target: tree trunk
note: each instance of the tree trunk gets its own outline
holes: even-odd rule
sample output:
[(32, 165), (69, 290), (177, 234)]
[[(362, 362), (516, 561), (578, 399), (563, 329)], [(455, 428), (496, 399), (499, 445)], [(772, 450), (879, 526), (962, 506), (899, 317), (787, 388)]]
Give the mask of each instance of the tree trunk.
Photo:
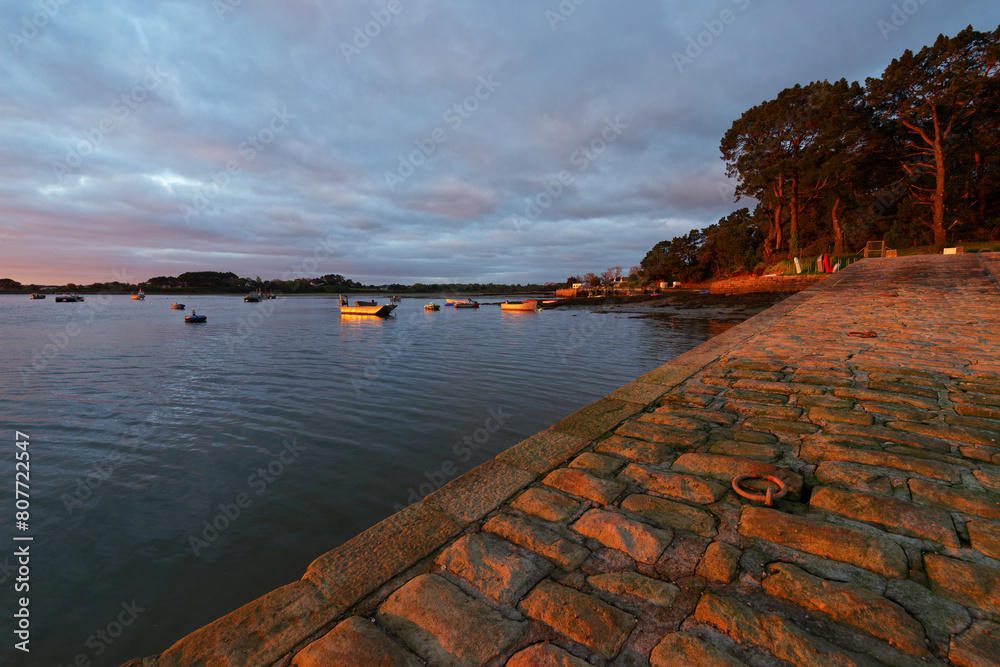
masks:
[(780, 203), (776, 206), (774, 217), (774, 225), (775, 243), (774, 247), (776, 252), (780, 255), (780, 250), (782, 242), (782, 224), (781, 220), (782, 206)]
[(783, 178), (779, 176), (776, 186), (772, 186), (772, 190), (775, 196), (774, 222), (771, 229), (774, 239), (774, 251), (776, 255), (780, 255), (782, 244), (782, 227), (781, 216), (783, 207), (782, 203), (783, 199)]
[(975, 224), (975, 229), (980, 230), (985, 229), (987, 190), (983, 172), (982, 159), (982, 153), (977, 149), (974, 154), (976, 183), (974, 189), (977, 201), (975, 203), (973, 209), (973, 213)]
[(843, 254), (843, 230), (838, 222), (837, 212), (841, 199), (837, 197), (832, 207), (831, 215), (835, 239), (834, 254), (837, 255)]
[(935, 130), (933, 148), (933, 152), (935, 163), (935, 190), (932, 201), (933, 214), (932, 227), (935, 245), (942, 247), (946, 244), (946, 235), (944, 225), (945, 177), (946, 179), (944, 154), (936, 109), (933, 116)]
[(790, 255), (794, 256), (797, 254), (798, 248), (792, 245), (798, 246), (798, 176), (793, 174), (791, 182), (790, 211), (790, 223), (789, 246)]

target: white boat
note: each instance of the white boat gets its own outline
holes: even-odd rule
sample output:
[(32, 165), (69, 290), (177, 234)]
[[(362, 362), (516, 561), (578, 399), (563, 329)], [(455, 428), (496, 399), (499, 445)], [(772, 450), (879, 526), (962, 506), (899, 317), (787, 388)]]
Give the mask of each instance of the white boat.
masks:
[(141, 289), (137, 292), (132, 293), (131, 298), (134, 300), (145, 300), (145, 295), (144, 293)]

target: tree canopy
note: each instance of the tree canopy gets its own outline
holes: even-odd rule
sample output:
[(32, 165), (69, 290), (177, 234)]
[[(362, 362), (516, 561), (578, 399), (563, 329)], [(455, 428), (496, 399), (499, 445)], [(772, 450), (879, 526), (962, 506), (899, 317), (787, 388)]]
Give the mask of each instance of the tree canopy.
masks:
[(696, 280), (700, 276), (748, 271), (758, 264), (792, 256), (857, 251), (867, 240), (884, 240), (892, 246), (933, 244), (941, 247), (953, 239), (992, 240), (1000, 236), (1000, 216), (996, 213), (1000, 180), (1000, 29), (981, 33), (970, 26), (953, 37), (942, 36), (916, 53), (908, 50), (891, 62), (880, 77), (867, 79), (864, 86), (844, 79), (791, 86), (742, 114), (724, 135), (719, 146), (728, 176), (736, 180), (736, 200), (755, 199), (755, 210), (741, 209), (707, 228), (655, 245), (640, 266), (646, 279)]

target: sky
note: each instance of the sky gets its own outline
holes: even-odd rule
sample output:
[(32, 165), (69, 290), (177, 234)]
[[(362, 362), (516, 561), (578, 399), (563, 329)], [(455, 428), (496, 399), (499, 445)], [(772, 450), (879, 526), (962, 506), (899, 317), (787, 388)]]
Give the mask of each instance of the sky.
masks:
[(720, 138), (743, 112), (797, 83), (879, 76), (893, 58), (963, 29), (994, 30), (1000, 23), (1000, 5), (992, 0), (842, 0), (835, 2), (764, 0), (667, 1), (555, 0), (464, 2), (449, 0), (192, 0), (188, 1), (0, 0), (0, 277), (41, 284), (131, 281), (206, 269), (274, 280), (340, 274), (363, 283), (544, 283), (620, 265), (627, 273), (657, 243), (708, 225), (752, 201), (735, 202), (719, 149)]

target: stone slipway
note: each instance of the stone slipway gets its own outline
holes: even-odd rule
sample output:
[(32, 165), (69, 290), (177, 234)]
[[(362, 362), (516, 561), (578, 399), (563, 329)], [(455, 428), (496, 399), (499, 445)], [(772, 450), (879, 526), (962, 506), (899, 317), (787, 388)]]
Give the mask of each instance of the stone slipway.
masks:
[[(162, 667), (178, 665), (509, 665), (867, 665), (954, 664), (966, 667), (1000, 664), (1000, 259), (994, 254), (868, 259), (830, 277), (640, 378), (501, 454), (313, 562), (301, 580), (280, 588), (185, 637), (158, 656), (127, 664)], [(790, 491), (772, 508), (739, 497), (729, 484), (743, 472), (776, 476)]]

